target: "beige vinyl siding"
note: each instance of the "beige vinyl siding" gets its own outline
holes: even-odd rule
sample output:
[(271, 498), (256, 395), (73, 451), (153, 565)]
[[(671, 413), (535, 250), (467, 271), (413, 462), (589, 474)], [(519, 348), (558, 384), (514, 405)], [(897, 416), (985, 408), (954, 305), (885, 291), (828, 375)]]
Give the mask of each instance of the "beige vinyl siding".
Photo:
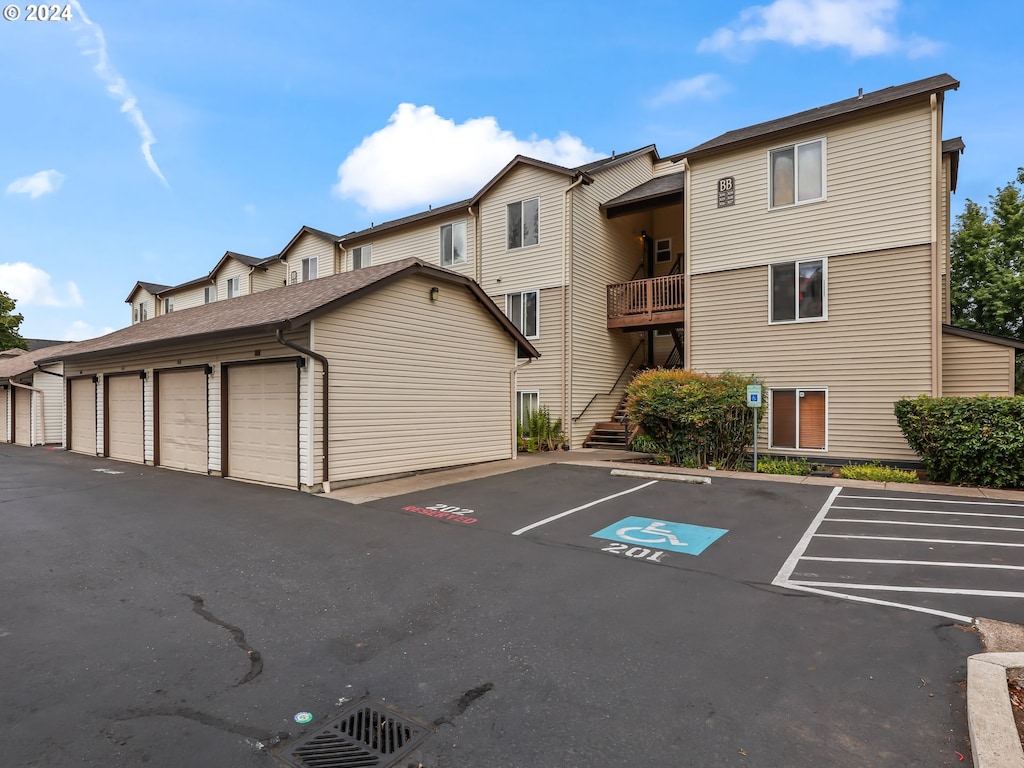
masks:
[[(752, 266), (786, 258), (800, 258), (869, 251), (931, 242), (932, 199), (930, 113), (927, 104), (858, 119), (820, 131), (812, 130), (704, 160), (693, 160), (691, 181), (692, 231), (690, 235), (691, 272), (695, 274)], [(826, 200), (768, 210), (768, 149), (818, 138), (826, 138)], [(717, 208), (717, 180), (729, 176), (735, 177), (736, 201), (734, 206)]]
[[(557, 288), (539, 290), (539, 337), (530, 341), (542, 356), (521, 369), (517, 375), (517, 390), (539, 391), (539, 406), (548, 406), (552, 420), (562, 418), (564, 426), (567, 421), (562, 411), (562, 290)], [(493, 297), (497, 305), (503, 312), (506, 308), (506, 295)]]
[(411, 257), (418, 258), (428, 263), (440, 266), (440, 230), (443, 225), (464, 222), (466, 227), (466, 262), (443, 267), (474, 278), (475, 265), (476, 219), (464, 210), (458, 213), (395, 229), (378, 233), (364, 243), (348, 243), (344, 268), (348, 272), (352, 267), (351, 250), (353, 246), (372, 244), (372, 264), (376, 265)]
[[(62, 377), (39, 372), (34, 372), (32, 385), (41, 391), (36, 397), (42, 412), (39, 416), (41, 426), (41, 430), (37, 429), (36, 439), (46, 444), (63, 445), (64, 441), (64, 381)], [(62, 373), (62, 364), (47, 366), (47, 370)]]
[[(147, 319), (151, 319), (156, 316), (156, 302), (154, 296), (144, 289), (140, 288), (132, 296), (130, 304), (130, 318), (133, 325), (136, 321), (136, 312), (140, 304), (146, 304)], [(141, 316), (138, 321), (141, 322)]]
[[(205, 302), (204, 285), (199, 285), (171, 293), (164, 294), (164, 296), (173, 296), (173, 310), (178, 311), (189, 308), (203, 305)], [(163, 302), (161, 301), (160, 313), (164, 315), (163, 308)]]
[(892, 404), (900, 397), (931, 393), (929, 246), (912, 248), (835, 257), (828, 260), (828, 321), (768, 325), (768, 270), (766, 266), (691, 277), (692, 333), (689, 368), (717, 373), (726, 369), (757, 374), (767, 387), (828, 388), (828, 453), (837, 457), (915, 460), (895, 421)]
[[(592, 185), (576, 187), (572, 193), (572, 296), (571, 413), (571, 445), (579, 448), (595, 423), (610, 420), (630, 378), (628, 373), (616, 381), (640, 339), (641, 334), (607, 330), (607, 285), (630, 280), (643, 261), (643, 248), (640, 239), (641, 231), (654, 232), (654, 215), (648, 213), (608, 220), (598, 209), (598, 205), (650, 179), (651, 157), (646, 155), (598, 173)], [(634, 359), (634, 365), (642, 360), (642, 349)]]
[[(284, 265), (284, 277), (291, 284), (291, 271), (296, 273), (296, 282), (302, 282), (302, 260), (308, 258), (317, 258), (318, 264), (317, 278), (334, 274), (334, 244), (308, 232), (303, 234), (287, 253)], [(278, 281), (277, 285), (270, 287), (276, 287), (282, 284)]]
[[(266, 270), (260, 268), (253, 270), (251, 277), (253, 293), (265, 290), (281, 287), (287, 284), (288, 268), (287, 263), (281, 262), (274, 262), (266, 266)], [(301, 260), (299, 263), (299, 273), (301, 277)]]
[(413, 276), (370, 294), (315, 322), (315, 349), (333, 360), (330, 381), (331, 482), (416, 470), (509, 458), (512, 454), (510, 372), (515, 362), (514, 342), (464, 288), (442, 283), (437, 302), (429, 302), (429, 289), (436, 283), (423, 276)]
[[(490, 295), (562, 285), (562, 249), (563, 245), (565, 192), (572, 180), (569, 176), (527, 165), (521, 165), (504, 176), (481, 200), (479, 213), (481, 230), (482, 272), (482, 287)], [(507, 223), (506, 210), (508, 204), (539, 197), (539, 235), (538, 244), (507, 250)]]
[(1014, 348), (951, 334), (942, 334), (942, 350), (942, 396), (972, 396), (984, 394), (1014, 396)]
[(667, 160), (659, 160), (653, 164), (652, 173), (652, 177), (660, 177), (681, 172), (683, 169), (681, 163)]
[(249, 274), (251, 268), (232, 258), (226, 261), (219, 271), (215, 274), (217, 290), (217, 298), (219, 302), (228, 298), (227, 291), (227, 279), (234, 277), (239, 277), (239, 295), (247, 295), (250, 291), (250, 283)]

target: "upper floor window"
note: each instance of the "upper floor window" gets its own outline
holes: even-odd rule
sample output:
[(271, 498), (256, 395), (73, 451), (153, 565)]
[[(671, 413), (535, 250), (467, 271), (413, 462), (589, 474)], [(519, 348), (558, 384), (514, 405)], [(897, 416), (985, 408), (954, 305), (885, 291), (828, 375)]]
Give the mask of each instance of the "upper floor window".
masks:
[(174, 311), (174, 300), (173, 295), (169, 297), (165, 297), (163, 303), (163, 308), (164, 314), (168, 314)]
[(352, 249), (352, 269), (355, 270), (365, 267), (370, 266), (372, 257), (372, 245), (364, 245)]
[(144, 321), (148, 318), (148, 314), (147, 303), (144, 301), (139, 303), (138, 308), (138, 317), (139, 321)]
[(204, 303), (207, 304), (212, 303), (216, 301), (216, 290), (215, 286), (206, 286), (204, 289)]
[(466, 259), (466, 225), (464, 221), (440, 226), (440, 265), (447, 266), (464, 263)]
[(240, 295), (240, 279), (238, 276), (227, 279), (227, 298), (230, 299)]
[(822, 259), (774, 264), (770, 266), (770, 322), (777, 323), (826, 319), (827, 261)]
[(539, 197), (507, 204), (507, 250), (515, 249), (538, 244), (539, 239)]
[(318, 278), (318, 257), (302, 258), (302, 281), (304, 282)]
[(769, 150), (771, 208), (781, 207), (825, 199), (825, 138)]
[(518, 330), (528, 338), (539, 338), (539, 294), (537, 290), (519, 293), (511, 293), (506, 295), (506, 314)]

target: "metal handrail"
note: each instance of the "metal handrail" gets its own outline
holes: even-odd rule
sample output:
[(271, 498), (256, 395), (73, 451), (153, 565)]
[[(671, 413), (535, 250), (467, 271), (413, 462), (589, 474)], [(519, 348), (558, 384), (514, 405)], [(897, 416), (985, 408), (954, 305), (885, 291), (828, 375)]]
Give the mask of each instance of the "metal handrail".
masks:
[[(605, 396), (609, 396), (614, 392), (617, 385), (630, 366), (634, 357), (644, 343), (644, 339), (641, 339), (630, 355), (624, 367), (620, 372), (614, 383)], [(579, 421), (593, 403), (601, 394), (596, 392), (578, 416), (573, 417), (572, 421), (575, 422)]]

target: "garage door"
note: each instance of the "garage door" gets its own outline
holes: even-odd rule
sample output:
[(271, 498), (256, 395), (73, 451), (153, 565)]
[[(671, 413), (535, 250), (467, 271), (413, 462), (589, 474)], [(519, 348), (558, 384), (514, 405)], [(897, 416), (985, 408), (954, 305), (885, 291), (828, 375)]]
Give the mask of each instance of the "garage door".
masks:
[(31, 444), (31, 391), (18, 388), (14, 388), (12, 393), (14, 397), (14, 424), (15, 430), (14, 441), (18, 444), (27, 446)]
[(106, 378), (108, 415), (107, 422), (109, 432), (107, 445), (109, 458), (138, 462), (144, 462), (143, 421), (143, 380), (136, 374)]
[(8, 407), (9, 389), (6, 387), (0, 389), (0, 442), (8, 442)]
[(228, 476), (293, 487), (297, 485), (298, 465), (298, 433), (297, 374), (294, 361), (286, 363), (234, 366), (227, 369), (228, 405), (227, 411), (228, 455)]
[(96, 455), (96, 384), (89, 378), (79, 378), (70, 380), (70, 433), (69, 442), (70, 450), (91, 455)]
[(203, 369), (180, 371), (162, 371), (158, 373), (158, 395), (159, 465), (184, 470), (206, 472), (208, 468), (207, 387), (207, 377)]

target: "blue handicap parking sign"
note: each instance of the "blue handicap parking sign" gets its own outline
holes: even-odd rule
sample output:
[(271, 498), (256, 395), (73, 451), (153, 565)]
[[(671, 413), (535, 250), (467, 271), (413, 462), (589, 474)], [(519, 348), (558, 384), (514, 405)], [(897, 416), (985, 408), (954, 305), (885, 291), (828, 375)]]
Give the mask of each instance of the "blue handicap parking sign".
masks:
[(709, 546), (729, 531), (728, 530), (631, 516), (623, 519), (593, 534), (592, 537), (621, 542), (694, 555), (699, 555)]

